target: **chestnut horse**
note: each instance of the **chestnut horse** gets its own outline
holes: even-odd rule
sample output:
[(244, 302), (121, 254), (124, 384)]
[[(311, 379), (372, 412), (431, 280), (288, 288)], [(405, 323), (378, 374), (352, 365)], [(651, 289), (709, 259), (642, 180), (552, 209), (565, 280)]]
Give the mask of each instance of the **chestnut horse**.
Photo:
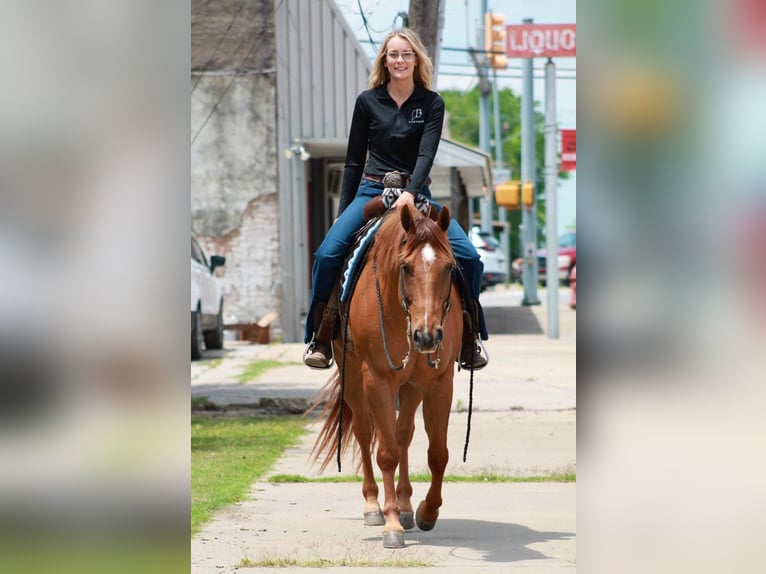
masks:
[[(325, 454), (321, 469), (328, 465), (337, 449), (340, 468), (339, 435), (347, 448), (352, 430), (358, 444), (363, 472), (364, 525), (383, 525), (383, 546), (391, 548), (404, 547), (404, 530), (413, 528), (416, 522), (420, 530), (430, 530), (435, 526), (442, 503), (442, 482), (448, 459), (447, 432), (453, 393), (454, 365), (460, 350), (464, 324), (459, 293), (453, 282), (456, 264), (446, 232), (450, 222), (449, 210), (444, 206), (434, 221), (407, 205), (386, 213), (375, 237), (342, 324), (341, 337), (333, 342), (338, 371), (320, 393), (314, 406), (326, 401), (324, 411), (327, 417), (313, 450), (315, 461)], [(408, 449), (414, 435), (414, 416), (421, 402), (425, 429), (429, 439), (428, 464), (431, 474), (430, 488), (415, 513), (411, 502), (412, 490), (408, 472)], [(376, 443), (377, 463), (383, 475), (384, 503), (381, 513), (371, 457)], [(397, 466), (400, 478), (395, 486)]]

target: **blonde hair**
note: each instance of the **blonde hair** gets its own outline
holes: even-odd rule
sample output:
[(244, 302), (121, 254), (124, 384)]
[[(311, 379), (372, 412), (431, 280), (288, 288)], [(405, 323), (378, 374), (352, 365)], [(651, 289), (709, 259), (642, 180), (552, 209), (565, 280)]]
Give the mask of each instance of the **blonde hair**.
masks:
[(374, 62), (372, 71), (369, 77), (368, 87), (373, 88), (388, 82), (390, 78), (389, 73), (385, 65), (386, 60), (387, 46), (390, 39), (397, 36), (402, 38), (409, 42), (416, 55), (417, 63), (413, 73), (415, 83), (421, 85), (430, 91), (433, 74), (433, 65), (417, 33), (410, 29), (405, 28), (394, 31), (388, 34), (383, 42)]

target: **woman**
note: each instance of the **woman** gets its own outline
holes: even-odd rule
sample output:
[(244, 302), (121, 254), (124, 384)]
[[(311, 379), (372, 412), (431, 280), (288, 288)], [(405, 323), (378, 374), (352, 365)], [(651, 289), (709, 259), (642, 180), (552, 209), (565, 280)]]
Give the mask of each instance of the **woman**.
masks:
[[(335, 310), (325, 307), (345, 256), (352, 242), (352, 236), (363, 224), (363, 208), (368, 201), (383, 192), (383, 176), (389, 171), (398, 171), (409, 175), (404, 191), (394, 204), (394, 208), (413, 203), (417, 194), (431, 199), (429, 175), (441, 137), (444, 114), (444, 101), (438, 94), (430, 90), (433, 66), (420, 40), (412, 30), (402, 29), (388, 35), (377, 55), (369, 81), (369, 88), (358, 96), (353, 113), (337, 218), (315, 255), (312, 273), (313, 296), (306, 323), (305, 342), (309, 343), (303, 359), (307, 366), (314, 368), (329, 368), (332, 363), (331, 341), (335, 322)], [(475, 302), (475, 309), (468, 310), (483, 339), (488, 338), (483, 316), (478, 300), (483, 269), (478, 253), (460, 226), (453, 220), (447, 232), (454, 252)], [(479, 370), (488, 364), (480, 344), (473, 340), (472, 329), (465, 329), (459, 362), (463, 368)]]

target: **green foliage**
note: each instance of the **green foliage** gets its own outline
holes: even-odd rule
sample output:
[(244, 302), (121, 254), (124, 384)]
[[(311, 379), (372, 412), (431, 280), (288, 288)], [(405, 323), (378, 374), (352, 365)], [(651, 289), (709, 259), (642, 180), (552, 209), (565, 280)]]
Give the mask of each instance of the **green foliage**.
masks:
[(226, 418), (192, 417), (191, 438), (191, 485), (192, 489), (191, 516), (192, 533), (196, 532), (204, 522), (208, 520), (214, 511), (244, 498), (252, 482), (264, 474), (289, 446), (293, 446), (305, 431), (306, 420), (287, 417), (248, 417)]
[[(479, 90), (478, 85), (469, 91), (447, 90), (439, 92), (445, 101), (450, 137), (458, 142), (479, 148)], [(505, 167), (510, 168), (512, 179), (520, 179), (521, 173), (521, 98), (508, 88), (498, 90), (500, 115), (502, 156)], [(544, 137), (544, 114), (535, 110), (535, 179), (537, 195), (537, 219), (538, 241), (541, 245), (544, 240), (545, 218)], [(512, 259), (520, 256), (519, 229), (521, 222), (521, 211), (507, 211), (507, 218), (510, 228), (510, 251)], [(565, 172), (559, 172), (559, 179), (567, 179), (570, 175)], [(491, 139), (493, 163), (495, 157), (493, 136)], [(490, 132), (494, 131), (494, 120), (490, 120)]]

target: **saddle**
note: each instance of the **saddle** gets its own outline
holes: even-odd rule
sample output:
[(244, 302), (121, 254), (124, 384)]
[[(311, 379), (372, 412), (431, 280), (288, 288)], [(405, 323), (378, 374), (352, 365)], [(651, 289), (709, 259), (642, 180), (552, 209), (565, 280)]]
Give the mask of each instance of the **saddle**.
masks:
[[(363, 213), (365, 223), (354, 235), (354, 241), (345, 259), (340, 273), (326, 307), (325, 313), (332, 315), (338, 310), (344, 322), (347, 317), (348, 306), (370, 249), (374, 243), (374, 238), (385, 214), (393, 205), (403, 191), (405, 180), (399, 172), (389, 172), (383, 179), (384, 189), (381, 195), (373, 198), (365, 205)], [(473, 305), (469, 290), (459, 265), (453, 274), (464, 309), (472, 309)], [(437, 218), (439, 212), (426, 197), (420, 195), (415, 197), (415, 206), (419, 211), (433, 220)], [(339, 326), (333, 321), (334, 332), (333, 338), (338, 336)], [(472, 330), (478, 326), (474, 320)]]
[[(375, 197), (368, 201), (364, 208), (363, 213), (365, 223), (354, 236), (354, 242), (348, 253), (341, 270), (340, 279), (340, 304), (346, 304), (350, 299), (369, 250), (374, 241), (374, 236), (385, 214), (394, 204), (403, 192), (405, 181), (404, 174), (395, 171), (386, 173), (383, 179), (384, 189), (380, 196)], [(423, 214), (435, 220), (438, 212), (425, 196), (417, 195), (414, 200), (415, 207)]]

